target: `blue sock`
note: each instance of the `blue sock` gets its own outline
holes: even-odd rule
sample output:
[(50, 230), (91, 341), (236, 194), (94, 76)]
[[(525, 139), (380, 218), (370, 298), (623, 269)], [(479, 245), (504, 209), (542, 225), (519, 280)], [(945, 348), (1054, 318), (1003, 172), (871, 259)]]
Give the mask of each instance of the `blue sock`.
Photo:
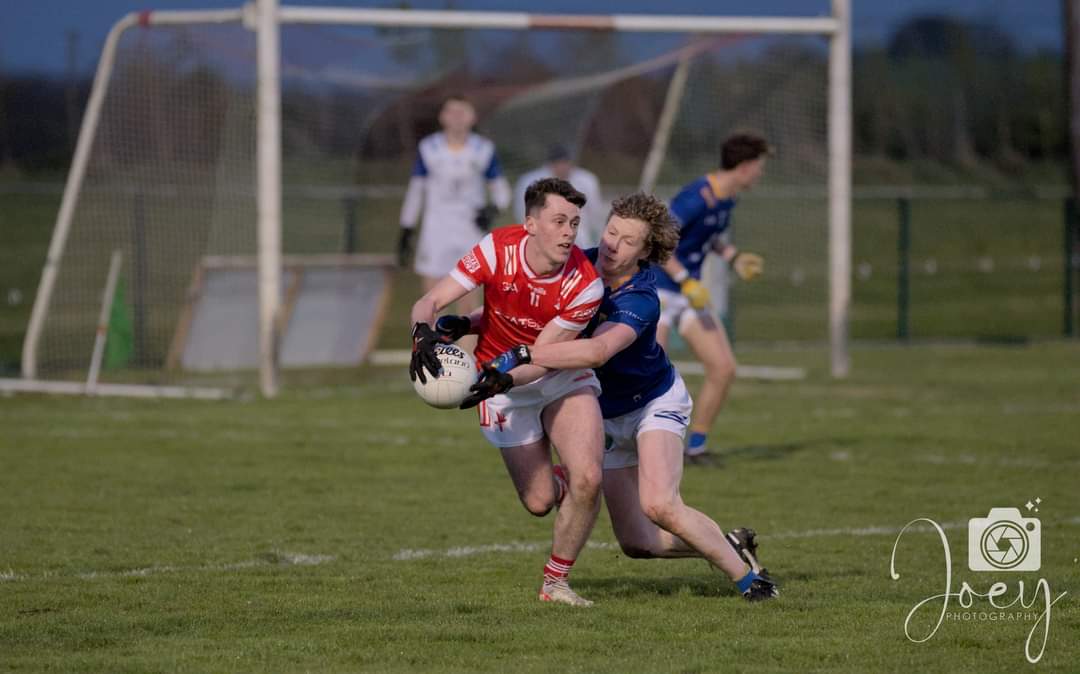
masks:
[(691, 432), (690, 438), (687, 444), (686, 453), (691, 455), (704, 452), (706, 443), (707, 435), (706, 433), (696, 432)]
[(751, 570), (741, 579), (735, 582), (741, 593), (745, 593), (750, 588), (753, 581), (759, 578), (758, 574), (757, 574)]

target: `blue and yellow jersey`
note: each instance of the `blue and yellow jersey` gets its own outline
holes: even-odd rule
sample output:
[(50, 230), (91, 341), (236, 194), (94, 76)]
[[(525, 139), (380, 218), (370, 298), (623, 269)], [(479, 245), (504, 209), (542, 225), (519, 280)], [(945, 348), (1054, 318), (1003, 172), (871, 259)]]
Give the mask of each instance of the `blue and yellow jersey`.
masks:
[[(714, 175), (708, 174), (684, 187), (672, 200), (670, 207), (680, 226), (680, 238), (674, 256), (687, 270), (691, 278), (700, 279), (704, 260), (716, 241), (730, 226), (732, 210), (737, 203), (733, 198), (719, 198), (720, 189)], [(657, 269), (657, 287), (666, 290), (678, 291), (680, 286), (661, 269)]]

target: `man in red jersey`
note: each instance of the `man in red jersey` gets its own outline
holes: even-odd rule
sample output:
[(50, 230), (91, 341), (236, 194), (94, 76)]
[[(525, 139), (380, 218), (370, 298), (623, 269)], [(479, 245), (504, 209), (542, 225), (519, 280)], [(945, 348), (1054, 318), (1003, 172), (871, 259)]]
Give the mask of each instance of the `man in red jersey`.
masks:
[[(413, 307), (413, 356), (409, 374), (424, 381), (440, 367), (433, 348), (440, 342), (459, 338), (467, 332), (478, 332), (477, 361), (486, 362), (518, 344), (541, 344), (575, 339), (597, 311), (604, 291), (597, 273), (574, 242), (586, 198), (566, 181), (552, 177), (532, 183), (525, 193), (526, 223), (493, 230), (461, 259), (454, 270), (435, 284)], [(501, 450), (503, 460), (525, 508), (536, 516), (545, 516), (555, 505), (560, 505), (554, 524), (552, 548), (538, 598), (586, 607), (592, 603), (578, 596), (567, 584), (568, 573), (591, 532), (598, 513), (603, 451), (602, 421), (597, 398), (601, 388), (591, 369), (553, 371), (530, 383), (510, 390), (479, 392), (463, 403), (463, 407), (479, 404), (480, 427), (487, 440)], [(445, 316), (435, 330), (431, 327), (438, 312), (478, 286), (484, 289), (484, 308), (479, 320)], [(551, 443), (557, 447), (567, 474), (552, 469)]]

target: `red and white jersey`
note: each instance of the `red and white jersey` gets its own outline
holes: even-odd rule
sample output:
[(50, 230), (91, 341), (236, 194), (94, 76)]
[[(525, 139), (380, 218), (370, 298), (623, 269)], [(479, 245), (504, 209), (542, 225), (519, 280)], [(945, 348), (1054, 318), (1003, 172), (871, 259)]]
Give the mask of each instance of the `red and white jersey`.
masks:
[(532, 345), (545, 326), (551, 321), (568, 330), (583, 330), (597, 311), (603, 296), (603, 285), (595, 269), (578, 247), (574, 246), (567, 262), (556, 273), (542, 277), (533, 272), (526, 261), (525, 250), (530, 238), (522, 224), (497, 229), (487, 235), (468, 253), (459, 260), (451, 276), (469, 291), (481, 285), (484, 289), (483, 325), (476, 353), (479, 362), (487, 361), (518, 344)]

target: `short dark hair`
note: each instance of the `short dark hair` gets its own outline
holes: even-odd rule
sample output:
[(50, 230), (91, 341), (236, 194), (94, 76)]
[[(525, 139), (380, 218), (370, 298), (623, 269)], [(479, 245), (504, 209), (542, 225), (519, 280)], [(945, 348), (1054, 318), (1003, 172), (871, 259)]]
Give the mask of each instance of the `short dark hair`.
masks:
[(472, 101), (462, 93), (456, 92), (450, 94), (445, 97), (440, 105), (440, 109), (451, 102), (459, 102), (473, 105)]
[(552, 194), (562, 197), (579, 208), (583, 208), (587, 201), (586, 196), (575, 188), (568, 181), (558, 178), (543, 178), (532, 183), (527, 187), (524, 198), (526, 214), (534, 214), (534, 210), (541, 210), (546, 204), (547, 195)]
[(721, 152), (721, 167), (724, 171), (733, 169), (743, 162), (752, 161), (762, 156), (771, 154), (771, 148), (763, 137), (750, 133), (739, 133), (728, 137), (723, 144)]
[(568, 161), (572, 160), (572, 156), (568, 148), (562, 144), (556, 143), (549, 146), (546, 160), (549, 162), (564, 161)]
[(637, 192), (616, 199), (612, 202), (611, 214), (622, 218), (639, 220), (647, 225), (646, 245), (648, 252), (646, 261), (662, 265), (671, 255), (679, 242), (679, 233), (676, 221), (665, 202), (652, 195), (641, 192)]

